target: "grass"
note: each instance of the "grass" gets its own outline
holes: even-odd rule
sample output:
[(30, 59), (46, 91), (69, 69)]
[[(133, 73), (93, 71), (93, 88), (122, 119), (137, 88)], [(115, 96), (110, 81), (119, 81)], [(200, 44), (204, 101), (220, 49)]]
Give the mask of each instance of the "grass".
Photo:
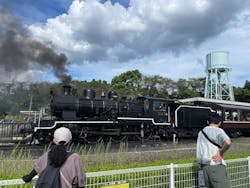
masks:
[[(75, 152), (81, 155), (84, 166), (86, 172), (90, 172), (110, 170), (131, 168), (151, 166), (167, 165), (171, 163), (179, 164), (186, 163), (192, 163), (196, 161), (195, 156), (195, 150), (178, 150), (182, 146), (176, 145), (171, 153), (167, 150), (164, 150), (157, 152), (150, 151), (146, 152), (139, 152), (135, 147), (134, 152), (128, 152), (128, 142), (121, 142), (119, 146), (118, 151), (114, 152), (112, 150), (111, 143), (105, 143), (101, 142), (101, 143), (88, 147), (80, 145), (73, 145), (68, 149)], [(29, 173), (33, 168), (35, 160), (31, 153), (23, 150), (17, 145), (9, 155), (5, 156), (3, 152), (0, 153), (0, 179), (13, 179), (20, 178), (24, 175)], [(232, 148), (226, 153), (225, 158), (226, 159), (244, 158), (250, 156), (250, 143), (249, 145), (250, 138), (247, 138), (247, 141), (244, 143), (233, 143)], [(49, 149), (48, 146), (45, 151)]]

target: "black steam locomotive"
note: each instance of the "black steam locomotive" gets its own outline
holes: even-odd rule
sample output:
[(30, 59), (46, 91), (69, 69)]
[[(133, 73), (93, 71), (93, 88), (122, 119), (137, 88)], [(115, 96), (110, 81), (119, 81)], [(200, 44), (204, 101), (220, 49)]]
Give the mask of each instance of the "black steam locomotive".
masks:
[(196, 136), (199, 130), (206, 125), (206, 121), (208, 114), (213, 110), (209, 107), (194, 106), (184, 105), (176, 100), (160, 98), (137, 96), (133, 98), (119, 97), (116, 92), (112, 91), (108, 93), (108, 96), (95, 97), (95, 91), (91, 89), (85, 89), (82, 96), (77, 96), (71, 95), (71, 86), (64, 86), (64, 91), (62, 95), (57, 95), (51, 90), (50, 114), (46, 116), (41, 116), (38, 124), (35, 128), (34, 138), (40, 143), (47, 143), (52, 140), (52, 136), (55, 129), (61, 126), (69, 127), (73, 134), (73, 141), (78, 142), (83, 141), (89, 143), (94, 143), (99, 141), (102, 139), (117, 142), (127, 139), (132, 140), (142, 140), (149, 139), (153, 137), (158, 137), (171, 138), (175, 134), (177, 137)]

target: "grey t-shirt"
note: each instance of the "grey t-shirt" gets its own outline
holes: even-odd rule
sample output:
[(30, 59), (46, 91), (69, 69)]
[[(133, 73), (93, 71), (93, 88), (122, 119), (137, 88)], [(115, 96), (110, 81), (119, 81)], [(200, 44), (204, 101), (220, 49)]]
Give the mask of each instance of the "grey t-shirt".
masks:
[[(64, 163), (61, 168), (60, 171), (67, 180), (71, 183), (74, 177), (77, 176), (78, 178), (78, 184), (80, 187), (84, 186), (84, 185), (86, 181), (86, 176), (84, 171), (83, 166), (81, 159), (81, 158), (78, 154), (74, 153), (70, 155)], [(40, 173), (45, 169), (47, 165), (48, 153), (44, 153), (35, 163), (34, 170), (35, 168), (36, 172)], [(67, 184), (63, 178), (59, 178), (61, 179), (61, 182), (62, 188), (68, 188)]]
[[(213, 165), (220, 164), (225, 164), (225, 162), (223, 159), (221, 162), (217, 163), (215, 163), (212, 159), (213, 156), (218, 152), (219, 148), (213, 144), (205, 137), (201, 131), (200, 131), (198, 135), (197, 144), (196, 155), (198, 163), (203, 164)], [(221, 146), (224, 144), (225, 140), (230, 139), (223, 129), (216, 127), (208, 126), (203, 129), (204, 131), (210, 139), (211, 140)]]

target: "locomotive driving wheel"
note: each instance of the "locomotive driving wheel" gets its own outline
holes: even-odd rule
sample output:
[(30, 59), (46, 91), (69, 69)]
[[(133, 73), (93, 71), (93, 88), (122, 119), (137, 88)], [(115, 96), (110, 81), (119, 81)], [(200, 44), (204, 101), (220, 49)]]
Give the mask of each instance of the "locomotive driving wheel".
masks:
[(140, 135), (136, 135), (137, 139), (140, 140), (144, 139), (145, 140), (149, 140), (152, 136), (153, 135), (152, 132), (153, 134), (152, 130), (147, 130), (143, 129), (144, 133), (143, 134), (144, 134), (142, 138), (142, 133)]
[(85, 143), (90, 144), (95, 144), (100, 142), (101, 140), (102, 142), (103, 137), (104, 136), (97, 131), (99, 130), (94, 129), (88, 130), (90, 129), (82, 129), (80, 135), (80, 137)]
[(112, 142), (117, 143), (119, 143), (126, 140), (127, 139), (127, 135), (124, 134), (125, 131), (126, 133), (126, 129), (123, 128), (125, 127), (121, 127), (117, 133), (117, 135), (114, 135), (110, 136)]
[(143, 125), (142, 123), (139, 133), (140, 131), (140, 134), (136, 135), (137, 139), (140, 140), (148, 140), (152, 137), (153, 133), (154, 130), (147, 125)]
[(117, 143), (124, 141), (128, 138), (127, 137), (126, 135), (118, 135), (116, 136), (112, 136), (111, 138), (112, 142)]
[(89, 135), (85, 137), (84, 136), (84, 141), (89, 144), (94, 144), (98, 143), (102, 140), (103, 136), (101, 135)]

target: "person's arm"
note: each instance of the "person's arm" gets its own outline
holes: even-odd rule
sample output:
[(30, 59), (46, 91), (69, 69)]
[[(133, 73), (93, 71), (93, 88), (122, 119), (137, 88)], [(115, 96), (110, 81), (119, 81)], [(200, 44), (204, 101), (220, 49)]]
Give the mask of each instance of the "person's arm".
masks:
[(219, 151), (219, 152), (223, 158), (223, 154), (230, 148), (231, 144), (231, 140), (230, 139), (226, 139), (222, 147)]
[(43, 169), (47, 166), (47, 155), (48, 157), (47, 153), (44, 153), (43, 155), (39, 157), (39, 158), (35, 163), (34, 168), (29, 174), (22, 177), (23, 181), (26, 182), (26, 183), (31, 181), (33, 177), (39, 173), (41, 173)]
[(26, 183), (31, 181), (36, 174), (37, 176), (37, 173), (34, 168), (30, 173), (31, 174), (26, 175), (22, 177), (23, 181), (26, 182)]
[(78, 181), (78, 185), (79, 187), (83, 187), (84, 188), (86, 181), (86, 173), (85, 173), (81, 158), (77, 153), (77, 156), (74, 161), (75, 165), (74, 164), (75, 168), (75, 169), (77, 173)]
[(229, 149), (231, 145), (231, 141), (230, 139), (226, 139), (223, 144), (222, 148), (219, 150), (218, 151), (213, 157), (214, 158), (212, 158), (214, 162), (218, 162), (222, 160), (223, 158), (224, 153)]

